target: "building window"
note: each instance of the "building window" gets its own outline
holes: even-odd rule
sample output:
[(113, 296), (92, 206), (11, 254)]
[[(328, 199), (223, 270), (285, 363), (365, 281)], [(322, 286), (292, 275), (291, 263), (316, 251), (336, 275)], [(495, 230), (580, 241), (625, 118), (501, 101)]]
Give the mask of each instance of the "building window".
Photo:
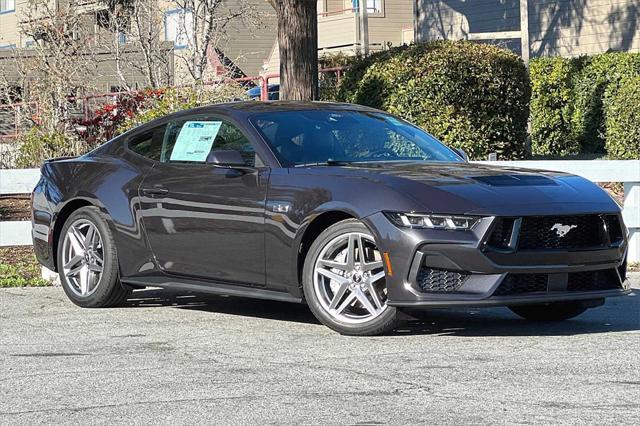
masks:
[(367, 9), (368, 13), (383, 13), (383, 7), (382, 0), (367, 0)]
[(192, 11), (187, 9), (178, 9), (165, 12), (165, 41), (174, 41), (174, 47), (179, 49), (188, 47), (191, 43), (192, 38), (193, 20)]
[(0, 13), (5, 13), (14, 12), (15, 10), (15, 0), (0, 0)]
[[(382, 14), (384, 11), (384, 5), (383, 0), (366, 0), (367, 10), (368, 14)], [(351, 0), (354, 11), (359, 11), (359, 0)]]

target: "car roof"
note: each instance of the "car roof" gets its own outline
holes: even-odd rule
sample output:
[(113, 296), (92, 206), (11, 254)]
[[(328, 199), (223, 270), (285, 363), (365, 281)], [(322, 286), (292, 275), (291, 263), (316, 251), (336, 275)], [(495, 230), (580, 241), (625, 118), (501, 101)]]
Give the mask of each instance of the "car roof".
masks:
[(336, 110), (351, 111), (374, 112), (381, 112), (381, 111), (361, 105), (346, 103), (311, 101), (254, 101), (239, 101), (215, 104), (175, 112), (143, 124), (125, 133), (125, 134), (141, 132), (153, 127), (160, 121), (171, 119), (176, 119), (193, 114), (199, 114), (216, 113), (234, 117), (241, 120), (256, 113), (298, 111), (321, 110)]
[(373, 111), (379, 111), (372, 108), (355, 104), (330, 102), (308, 101), (244, 101), (240, 102), (234, 102), (217, 104), (196, 108), (183, 113), (198, 112), (209, 112), (213, 113), (218, 112), (225, 112), (232, 115), (250, 115), (255, 113), (274, 112), (299, 111), (304, 110), (341, 110), (364, 111), (372, 112)]

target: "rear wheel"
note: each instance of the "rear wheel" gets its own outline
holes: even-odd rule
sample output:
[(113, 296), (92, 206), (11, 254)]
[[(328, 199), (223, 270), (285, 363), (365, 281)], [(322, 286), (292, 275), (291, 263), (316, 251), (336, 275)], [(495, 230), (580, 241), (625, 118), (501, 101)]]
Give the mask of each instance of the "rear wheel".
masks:
[(316, 317), (324, 324), (334, 330), (346, 335), (375, 335), (389, 331), (395, 327), (398, 315), (395, 307), (387, 306), (387, 290), (381, 254), (372, 235), (362, 223), (353, 219), (337, 223), (325, 230), (313, 243), (305, 260), (303, 275), (303, 291), (310, 308)]
[(577, 316), (583, 313), (588, 309), (583, 303), (577, 302), (565, 302), (561, 303), (542, 304), (532, 305), (512, 306), (508, 308), (518, 315), (528, 320), (535, 321), (563, 321)]
[(60, 235), (57, 253), (57, 263), (62, 286), (69, 299), (78, 306), (90, 308), (107, 307), (119, 304), (125, 300), (130, 292), (121, 285), (118, 278), (118, 262), (115, 244), (107, 222), (100, 211), (95, 207), (86, 206), (79, 209), (72, 213), (65, 223)]

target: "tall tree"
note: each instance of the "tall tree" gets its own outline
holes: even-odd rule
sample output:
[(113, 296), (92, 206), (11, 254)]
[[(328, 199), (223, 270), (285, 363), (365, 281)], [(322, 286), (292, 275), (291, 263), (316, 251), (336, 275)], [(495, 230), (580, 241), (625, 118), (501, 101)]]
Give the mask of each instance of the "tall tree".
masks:
[(221, 0), (174, 0), (175, 5), (183, 11), (177, 18), (180, 35), (184, 40), (186, 47), (185, 51), (176, 52), (176, 56), (182, 60), (188, 71), (194, 84), (201, 84), (206, 78), (212, 60), (224, 63), (225, 58), (232, 61), (237, 58), (229, 58), (224, 55), (225, 47), (234, 41), (230, 39), (230, 31), (232, 26), (242, 24), (245, 31), (249, 31), (260, 26), (260, 17), (254, 3), (249, 0), (236, 0), (232, 2)]
[(280, 98), (287, 100), (316, 100), (318, 96), (318, 56), (317, 52), (318, 40), (317, 17), (317, 0), (270, 0), (276, 10), (278, 23), (278, 39), (280, 59)]

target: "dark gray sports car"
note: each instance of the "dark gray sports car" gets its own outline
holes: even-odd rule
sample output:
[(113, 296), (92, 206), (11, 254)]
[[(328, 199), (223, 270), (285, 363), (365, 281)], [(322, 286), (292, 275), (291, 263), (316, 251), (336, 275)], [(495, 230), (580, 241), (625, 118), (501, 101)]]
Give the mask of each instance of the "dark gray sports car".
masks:
[(254, 102), (217, 105), (174, 114), (136, 128), (81, 157), (51, 160), (42, 165), (42, 177), (33, 193), (33, 241), (39, 262), (60, 273), (64, 291), (75, 304), (85, 307), (110, 307), (124, 301), (133, 289), (151, 286), (306, 303), (321, 322), (343, 334), (368, 335), (385, 332), (396, 326), (400, 310), (458, 306), (507, 306), (523, 317), (534, 320), (563, 320), (603, 303), (605, 297), (624, 295), (630, 291), (625, 283), (627, 236), (618, 205), (601, 189), (583, 178), (562, 173), (490, 167), (467, 163), (464, 154), (447, 147), (417, 127), (384, 112), (354, 105), (321, 103)]

